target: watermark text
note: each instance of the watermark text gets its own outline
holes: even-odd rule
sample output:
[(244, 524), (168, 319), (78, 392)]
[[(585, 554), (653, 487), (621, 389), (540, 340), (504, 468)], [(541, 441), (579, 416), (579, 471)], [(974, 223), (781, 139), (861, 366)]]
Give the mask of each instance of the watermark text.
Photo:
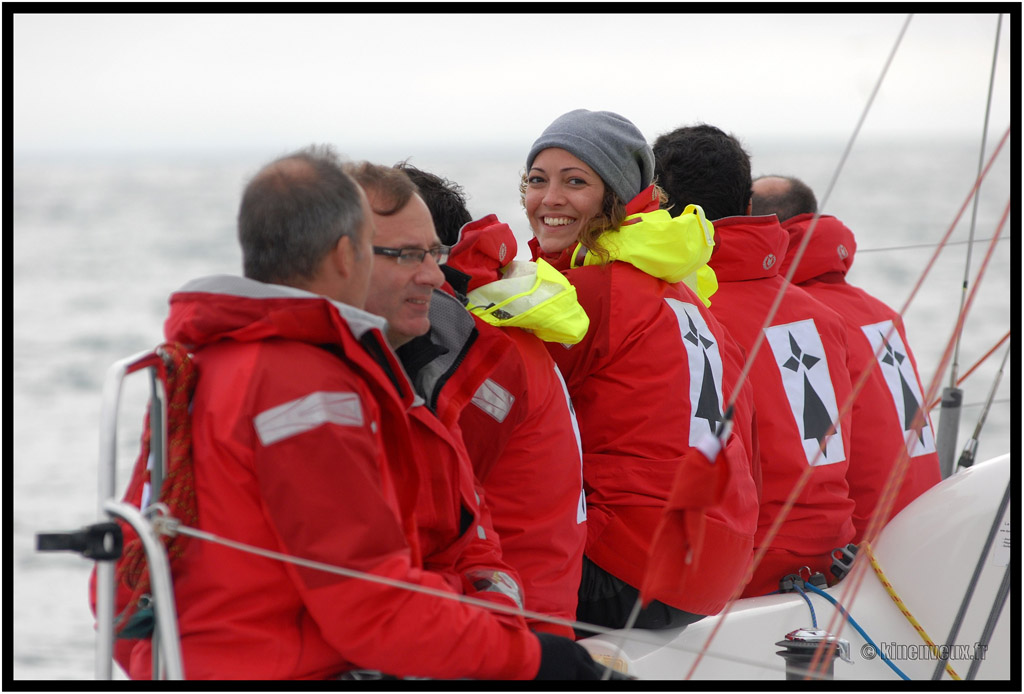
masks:
[(861, 654), (866, 660), (871, 660), (881, 655), (891, 661), (944, 660), (984, 660), (988, 646), (977, 642), (973, 644), (958, 644), (937, 646), (933, 647), (925, 644), (905, 644), (894, 642), (880, 642), (876, 647), (871, 644), (864, 644), (861, 648)]

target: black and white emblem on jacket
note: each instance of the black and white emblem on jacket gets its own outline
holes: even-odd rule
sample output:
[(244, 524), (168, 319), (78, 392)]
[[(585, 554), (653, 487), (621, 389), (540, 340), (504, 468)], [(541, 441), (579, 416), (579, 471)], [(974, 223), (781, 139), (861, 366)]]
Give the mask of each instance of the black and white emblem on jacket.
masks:
[(824, 465), (837, 463), (846, 459), (838, 417), (837, 400), (824, 349), (813, 319), (808, 319), (791, 323), (773, 326), (765, 329), (765, 335), (774, 355), (794, 419), (799, 430), (808, 465)]
[[(862, 330), (870, 343), (872, 350), (879, 362), (878, 367), (886, 380), (908, 447), (908, 455), (912, 457), (934, 452), (935, 447), (934, 435), (927, 417), (923, 417), (916, 429), (914, 420), (920, 410), (923, 399), (920, 387), (900, 334), (895, 329), (891, 320), (886, 320), (878, 323), (862, 326)], [(908, 436), (913, 429), (915, 436)]]
[(707, 432), (715, 433), (722, 418), (722, 384), (723, 376), (722, 359), (718, 343), (697, 307), (692, 304), (666, 297), (666, 301), (676, 314), (690, 372), (689, 393), (691, 417), (689, 429), (689, 445), (695, 446), (702, 441)]

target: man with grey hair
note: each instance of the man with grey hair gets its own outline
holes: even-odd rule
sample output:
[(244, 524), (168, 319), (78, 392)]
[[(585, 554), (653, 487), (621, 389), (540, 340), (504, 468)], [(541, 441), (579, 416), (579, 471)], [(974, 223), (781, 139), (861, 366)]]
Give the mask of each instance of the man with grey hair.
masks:
[[(187, 346), (199, 375), (190, 407), (192, 466), (196, 516), (188, 524), (219, 538), (360, 574), (356, 577), (285, 562), (193, 537), (172, 566), (185, 675), (201, 679), (334, 679), (356, 669), (383, 671), (399, 677), (528, 679), (533, 677), (596, 678), (603, 673), (583, 649), (567, 639), (542, 643), (519, 618), (459, 602), (446, 578), (423, 568), (413, 507), (419, 482), (408, 414), (417, 398), (383, 335), (385, 320), (364, 311), (372, 262), (373, 217), (364, 194), (328, 148), (308, 148), (265, 166), (246, 187), (237, 221), (246, 277), (216, 276), (193, 280), (171, 296), (166, 339)], [(151, 677), (151, 641), (140, 638), (119, 660), (133, 678)]]

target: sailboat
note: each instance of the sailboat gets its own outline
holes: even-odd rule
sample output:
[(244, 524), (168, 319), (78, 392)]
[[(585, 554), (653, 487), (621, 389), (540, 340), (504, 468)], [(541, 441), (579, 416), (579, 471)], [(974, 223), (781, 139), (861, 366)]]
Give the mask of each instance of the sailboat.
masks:
[[(637, 679), (937, 679), (942, 678), (1008, 680), (1014, 675), (1010, 657), (1016, 653), (1010, 628), (1011, 534), (1009, 491), (1012, 478), (1009, 454), (982, 462), (973, 461), (918, 498), (891, 520), (872, 544), (837, 554), (836, 566), (845, 576), (835, 587), (822, 586), (811, 576), (797, 576), (790, 592), (732, 601), (722, 613), (680, 629), (661, 631), (624, 629), (581, 640), (596, 660)], [(158, 507), (139, 509), (121, 501), (116, 486), (116, 432), (122, 382), (133, 373), (148, 373), (152, 389), (151, 428), (157, 433), (165, 428), (167, 392), (158, 354), (147, 352), (116, 362), (110, 370), (104, 387), (100, 471), (100, 504), (103, 522), (85, 531), (39, 539), (51, 549), (78, 549), (97, 562), (97, 678), (111, 678), (114, 636), (113, 567), (110, 560), (120, 549), (111, 518), (130, 524), (143, 540), (150, 568), (153, 604), (163, 677), (175, 680), (186, 676), (178, 644), (171, 574), (160, 535), (184, 531), (179, 521), (163, 514)], [(154, 437), (155, 459), (166, 454), (166, 439)]]

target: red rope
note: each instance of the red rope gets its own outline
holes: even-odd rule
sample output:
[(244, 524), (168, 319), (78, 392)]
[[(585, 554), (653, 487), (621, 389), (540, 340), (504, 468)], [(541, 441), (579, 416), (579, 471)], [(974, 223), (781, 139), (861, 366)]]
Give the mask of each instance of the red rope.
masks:
[[(167, 414), (167, 465), (158, 500), (167, 506), (171, 515), (187, 525), (196, 526), (198, 519), (192, 457), (190, 403), (197, 379), (197, 373), (186, 349), (178, 343), (167, 343), (157, 348), (156, 353), (163, 358), (157, 368), (168, 395)], [(124, 549), (115, 570), (118, 582), (131, 592), (120, 618), (123, 622), (137, 610), (139, 598), (150, 591), (150, 576), (142, 542), (130, 525), (120, 521), (125, 539)], [(124, 499), (130, 503), (140, 507), (144, 485), (150, 481), (150, 471), (147, 466), (151, 448), (150, 420), (147, 411), (141, 443), (141, 448)], [(190, 537), (180, 534), (173, 537), (160, 535), (172, 564), (183, 554)]]

